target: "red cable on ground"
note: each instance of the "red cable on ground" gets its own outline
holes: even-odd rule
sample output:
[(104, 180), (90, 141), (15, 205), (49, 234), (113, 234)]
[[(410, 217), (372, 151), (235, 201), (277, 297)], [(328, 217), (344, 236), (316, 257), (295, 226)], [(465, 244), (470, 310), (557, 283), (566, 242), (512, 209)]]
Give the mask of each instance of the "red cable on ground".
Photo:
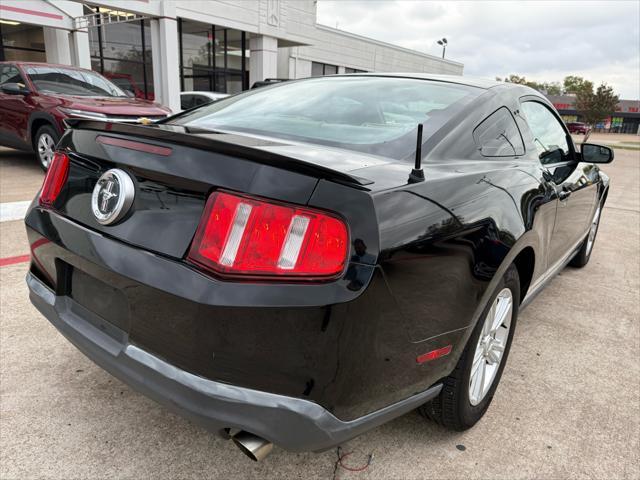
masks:
[(348, 471), (355, 472), (360, 472), (366, 470), (371, 464), (373, 460), (373, 454), (369, 454), (368, 459), (366, 464), (360, 467), (352, 467), (344, 465), (342, 461), (354, 452), (348, 452), (342, 455), (341, 454), (341, 447), (338, 447), (337, 452), (338, 456), (337, 465), (344, 469)]

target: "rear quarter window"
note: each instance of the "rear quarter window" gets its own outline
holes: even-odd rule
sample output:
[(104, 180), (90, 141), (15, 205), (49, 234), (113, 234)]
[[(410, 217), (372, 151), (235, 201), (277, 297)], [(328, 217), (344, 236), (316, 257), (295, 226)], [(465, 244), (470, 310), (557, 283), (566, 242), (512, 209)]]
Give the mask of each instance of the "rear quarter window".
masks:
[(194, 105), (194, 96), (192, 95), (188, 95), (182, 94), (181, 97), (181, 108), (182, 110), (186, 110), (192, 108)]
[(514, 118), (508, 108), (502, 107), (481, 122), (474, 130), (473, 135), (476, 145), (482, 156), (489, 157), (510, 157), (524, 155), (525, 151), (523, 140)]

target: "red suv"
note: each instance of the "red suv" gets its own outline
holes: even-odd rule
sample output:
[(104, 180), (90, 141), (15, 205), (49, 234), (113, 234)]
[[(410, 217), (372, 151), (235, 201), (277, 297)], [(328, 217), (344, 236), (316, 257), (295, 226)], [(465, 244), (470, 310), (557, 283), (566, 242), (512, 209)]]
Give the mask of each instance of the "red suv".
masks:
[(570, 133), (577, 134), (586, 134), (592, 129), (587, 124), (580, 122), (570, 122), (566, 124), (568, 129)]
[(152, 120), (162, 119), (171, 113), (169, 109), (142, 99), (132, 98), (117, 86), (96, 72), (69, 66), (26, 62), (0, 62), (0, 145), (24, 150), (35, 151), (42, 168), (46, 170), (52, 158), (55, 145), (65, 129), (63, 120), (69, 118), (80, 118), (137, 123), (142, 116)]

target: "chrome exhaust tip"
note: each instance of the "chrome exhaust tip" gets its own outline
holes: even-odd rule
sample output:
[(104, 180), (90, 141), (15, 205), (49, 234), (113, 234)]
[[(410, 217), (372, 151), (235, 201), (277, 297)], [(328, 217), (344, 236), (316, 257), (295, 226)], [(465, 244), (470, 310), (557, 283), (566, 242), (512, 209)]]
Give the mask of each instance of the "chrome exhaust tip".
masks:
[(265, 459), (272, 450), (273, 444), (267, 440), (245, 431), (240, 431), (232, 437), (234, 444), (247, 456), (254, 461), (261, 461)]

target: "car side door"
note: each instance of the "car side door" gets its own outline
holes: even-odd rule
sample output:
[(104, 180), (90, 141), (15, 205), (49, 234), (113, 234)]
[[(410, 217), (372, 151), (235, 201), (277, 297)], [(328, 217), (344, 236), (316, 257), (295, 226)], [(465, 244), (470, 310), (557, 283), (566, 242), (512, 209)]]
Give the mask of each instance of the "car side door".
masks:
[(17, 148), (30, 148), (30, 142), (28, 138), (28, 132), (29, 116), (35, 108), (32, 101), (28, 97), (31, 95), (10, 94), (6, 93), (1, 90), (2, 85), (9, 83), (17, 83), (25, 86), (27, 85), (20, 71), (15, 65), (9, 64), (4, 64), (0, 66), (0, 141), (5, 145)]
[(563, 259), (583, 238), (587, 231), (595, 207), (597, 195), (597, 172), (593, 171), (593, 165), (579, 162), (571, 137), (559, 117), (544, 102), (533, 100), (526, 100), (521, 103), (520, 110), (530, 129), (537, 154), (543, 169), (543, 176), (554, 188), (558, 199), (556, 217), (548, 254), (548, 265), (553, 265)]

